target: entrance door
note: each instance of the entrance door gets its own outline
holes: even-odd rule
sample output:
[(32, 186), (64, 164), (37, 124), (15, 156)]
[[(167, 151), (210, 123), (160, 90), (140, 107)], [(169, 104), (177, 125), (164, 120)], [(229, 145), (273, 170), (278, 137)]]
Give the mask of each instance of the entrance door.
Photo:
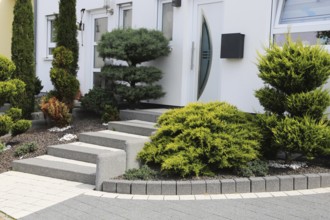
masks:
[(223, 19), (223, 3), (218, 0), (194, 0), (194, 19), (193, 24), (194, 40), (193, 44), (194, 50), (194, 56), (192, 62), (193, 79), (192, 100), (202, 101), (206, 102), (220, 99), (220, 47)]

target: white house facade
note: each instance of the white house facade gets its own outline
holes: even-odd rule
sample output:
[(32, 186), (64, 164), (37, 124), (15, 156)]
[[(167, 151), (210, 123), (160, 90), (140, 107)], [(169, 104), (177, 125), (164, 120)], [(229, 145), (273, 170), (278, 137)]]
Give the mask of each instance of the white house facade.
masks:
[[(258, 78), (257, 59), (257, 52), (263, 53), (263, 48), (268, 46), (273, 41), (280, 43), (284, 41), (284, 35), (290, 30), (294, 38), (299, 38), (307, 44), (322, 43), (330, 52), (330, 38), (319, 33), (328, 33), (330, 29), (330, 0), (183, 0), (110, 0), (77, 0), (77, 22), (81, 27), (78, 36), (80, 46), (79, 51), (79, 66), (78, 77), (83, 95), (95, 86), (99, 86), (103, 83), (97, 78), (104, 63), (102, 59), (98, 57), (96, 46), (102, 34), (115, 28), (123, 28), (127, 27), (138, 28), (159, 29), (170, 40), (171, 52), (169, 56), (161, 58), (151, 63), (161, 69), (165, 73), (160, 83), (167, 95), (159, 100), (150, 100), (150, 102), (164, 105), (181, 106), (194, 101), (210, 101), (215, 100), (226, 101), (237, 106), (241, 110), (249, 112), (257, 112), (263, 110), (254, 95), (254, 91), (262, 87), (262, 81)], [(44, 86), (44, 92), (52, 89), (49, 74), (52, 58), (51, 50), (55, 47), (53, 25), (54, 14), (58, 13), (58, 0), (38, 0), (35, 6), (37, 15), (36, 40), (36, 71)]]

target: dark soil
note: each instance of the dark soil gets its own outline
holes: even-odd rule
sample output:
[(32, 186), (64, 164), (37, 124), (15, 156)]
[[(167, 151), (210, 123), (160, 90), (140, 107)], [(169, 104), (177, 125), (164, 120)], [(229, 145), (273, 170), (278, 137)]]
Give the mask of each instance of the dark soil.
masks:
[[(62, 132), (51, 132), (47, 130), (54, 126), (46, 123), (30, 129), (27, 133), (12, 138), (9, 136), (1, 137), (0, 141), (12, 146), (12, 148), (1, 153), (0, 154), (0, 173), (11, 170), (11, 161), (21, 159), (14, 156), (15, 149), (24, 144), (34, 142), (38, 148), (35, 152), (23, 156), (23, 158), (30, 158), (46, 154), (47, 146), (72, 142), (79, 140), (68, 141), (64, 142), (58, 139), (69, 133), (77, 135), (83, 132), (104, 130), (108, 128), (104, 124), (103, 126), (99, 116), (88, 114), (80, 115), (79, 119), (74, 119), (72, 123), (72, 128)], [(288, 175), (312, 173), (330, 173), (329, 159), (326, 160), (309, 163), (307, 167), (300, 168), (295, 170), (291, 169), (270, 168), (269, 173), (270, 176), (275, 175)], [(211, 179), (215, 178), (219, 179), (238, 178), (229, 171), (224, 171), (214, 177), (200, 177), (188, 178), (191, 179)], [(178, 179), (180, 178), (166, 177), (160, 177), (160, 179)], [(325, 165), (324, 161), (329, 164)]]
[(8, 135), (0, 138), (1, 142), (12, 146), (12, 148), (1, 153), (0, 154), (0, 173), (5, 172), (11, 169), (11, 161), (21, 159), (14, 156), (15, 149), (20, 146), (24, 144), (33, 142), (37, 145), (38, 149), (34, 152), (23, 156), (23, 158), (30, 158), (46, 154), (46, 147), (51, 145), (62, 144), (76, 141), (78, 140), (66, 141), (59, 141), (59, 138), (63, 137), (66, 134), (74, 134), (78, 136), (78, 134), (83, 132), (104, 130), (108, 128), (104, 124), (103, 126), (99, 116), (91, 115), (84, 115), (83, 117), (79, 117), (79, 119), (74, 119), (71, 125), (72, 128), (62, 132), (51, 132), (47, 129), (54, 127), (54, 126), (46, 122), (42, 122), (38, 126), (34, 126), (27, 132), (21, 135), (12, 138)]

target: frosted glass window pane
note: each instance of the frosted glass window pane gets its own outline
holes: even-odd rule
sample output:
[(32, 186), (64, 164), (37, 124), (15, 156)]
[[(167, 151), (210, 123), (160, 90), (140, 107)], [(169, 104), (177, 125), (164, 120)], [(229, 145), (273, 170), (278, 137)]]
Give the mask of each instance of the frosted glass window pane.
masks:
[[(314, 32), (309, 32), (291, 33), (290, 35), (292, 40), (295, 41), (299, 40), (303, 42), (304, 44), (309, 45), (314, 45), (318, 44), (323, 45), (330, 45), (330, 31), (316, 31)], [(286, 41), (286, 34), (278, 34), (274, 35), (275, 44), (282, 46)]]
[(54, 43), (55, 41), (56, 43), (56, 33), (55, 22), (56, 21), (52, 20), (50, 22), (50, 42)]
[(167, 3), (164, 3), (162, 9), (162, 31), (164, 35), (168, 40), (172, 40), (173, 26), (173, 7), (171, 2)]
[(107, 32), (108, 20), (106, 17), (105, 18), (101, 18), (95, 19), (94, 28), (94, 42), (98, 42), (101, 38), (102, 34), (106, 33)]
[(100, 87), (101, 89), (102, 85), (102, 81), (103, 81), (101, 76), (99, 72), (94, 72), (93, 75), (93, 86), (96, 87)]
[(104, 64), (103, 58), (99, 57), (99, 54), (97, 50), (97, 46), (94, 46), (94, 68), (101, 68), (105, 65)]
[(281, 24), (299, 23), (306, 22), (317, 21), (330, 20), (330, 0), (287, 0), (284, 2), (284, 6), (281, 14), (280, 21)]
[(130, 28), (132, 25), (132, 9), (127, 9), (129, 10), (123, 10), (123, 28)]

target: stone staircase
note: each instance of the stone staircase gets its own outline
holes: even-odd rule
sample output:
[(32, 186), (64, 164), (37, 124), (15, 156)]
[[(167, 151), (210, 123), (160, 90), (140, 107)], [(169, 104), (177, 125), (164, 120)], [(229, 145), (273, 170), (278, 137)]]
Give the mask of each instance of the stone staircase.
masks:
[(14, 161), (12, 165), (13, 170), (28, 173), (78, 182), (95, 185), (97, 190), (101, 190), (103, 181), (123, 174), (126, 169), (138, 168), (139, 164), (136, 158), (137, 153), (143, 148), (144, 144), (149, 141), (149, 136), (156, 130), (155, 123), (157, 119), (167, 109), (150, 109), (146, 110), (124, 110), (120, 111), (120, 116), (123, 121), (110, 122), (108, 125), (108, 130), (104, 130), (95, 132), (87, 132), (79, 134), (79, 142), (50, 146), (47, 147), (47, 155), (26, 159)]

